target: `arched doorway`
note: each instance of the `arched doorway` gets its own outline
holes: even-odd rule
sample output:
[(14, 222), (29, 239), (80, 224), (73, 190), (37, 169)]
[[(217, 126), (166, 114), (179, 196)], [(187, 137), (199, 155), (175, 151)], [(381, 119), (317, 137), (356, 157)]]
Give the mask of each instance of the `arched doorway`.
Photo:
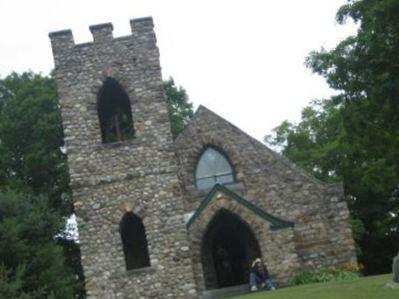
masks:
[(249, 268), (252, 260), (257, 257), (261, 257), (259, 245), (253, 233), (248, 225), (238, 216), (226, 210), (220, 210), (213, 218), (209, 224), (203, 238), (201, 257), (204, 276), (204, 280), (206, 289), (220, 288), (248, 283), (249, 277)]

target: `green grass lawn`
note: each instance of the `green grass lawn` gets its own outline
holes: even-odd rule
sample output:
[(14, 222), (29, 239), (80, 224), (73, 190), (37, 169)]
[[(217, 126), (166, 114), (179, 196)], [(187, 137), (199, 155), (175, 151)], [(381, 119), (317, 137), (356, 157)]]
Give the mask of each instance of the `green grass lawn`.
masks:
[(311, 284), (293, 287), (282, 288), (275, 291), (260, 291), (243, 296), (233, 297), (231, 298), (240, 299), (322, 299), (399, 299), (399, 289), (385, 289), (384, 286), (387, 282), (392, 281), (392, 274), (373, 276), (346, 281), (326, 283)]

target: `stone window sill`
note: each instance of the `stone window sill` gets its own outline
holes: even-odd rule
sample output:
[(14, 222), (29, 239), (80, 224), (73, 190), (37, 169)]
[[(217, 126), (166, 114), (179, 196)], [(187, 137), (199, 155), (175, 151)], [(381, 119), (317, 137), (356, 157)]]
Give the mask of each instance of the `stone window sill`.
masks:
[(120, 148), (126, 146), (137, 146), (140, 144), (145, 143), (143, 142), (153, 141), (154, 137), (151, 135), (143, 135), (139, 136), (136, 136), (130, 139), (106, 143), (102, 143), (102, 142), (96, 144), (95, 148), (99, 150)]
[(102, 143), (97, 144), (97, 147), (102, 148), (115, 148), (120, 147), (134, 143), (139, 143), (137, 136), (132, 138), (118, 141)]
[(116, 273), (110, 278), (115, 279), (119, 279), (127, 276), (128, 277), (140, 277), (155, 273), (156, 271), (156, 269), (155, 268), (150, 266), (150, 267), (141, 268), (129, 270), (123, 269), (123, 271), (121, 272)]
[(151, 274), (155, 273), (155, 268), (150, 266), (150, 267), (141, 268), (129, 270), (126, 270), (126, 275), (131, 276), (142, 275), (147, 274)]

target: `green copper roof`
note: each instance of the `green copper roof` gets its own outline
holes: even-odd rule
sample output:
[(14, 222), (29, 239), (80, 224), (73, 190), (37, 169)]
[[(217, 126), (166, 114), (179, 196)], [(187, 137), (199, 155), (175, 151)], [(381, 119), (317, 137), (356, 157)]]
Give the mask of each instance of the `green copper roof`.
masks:
[(294, 226), (294, 223), (290, 221), (286, 221), (276, 217), (270, 214), (265, 211), (236, 193), (222, 185), (216, 184), (205, 197), (202, 201), (200, 205), (188, 221), (186, 225), (188, 229), (206, 208), (209, 203), (211, 202), (215, 195), (219, 192), (234, 200), (239, 204), (245, 207), (262, 218), (267, 221), (271, 224), (270, 229), (274, 230), (286, 228)]

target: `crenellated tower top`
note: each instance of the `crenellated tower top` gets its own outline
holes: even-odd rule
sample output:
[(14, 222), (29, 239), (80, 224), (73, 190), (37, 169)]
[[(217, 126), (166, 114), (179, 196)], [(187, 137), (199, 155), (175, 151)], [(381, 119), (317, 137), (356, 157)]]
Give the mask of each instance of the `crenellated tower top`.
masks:
[(93, 42), (89, 42), (80, 44), (75, 44), (72, 31), (69, 29), (62, 30), (49, 33), (56, 67), (58, 62), (58, 57), (65, 53), (70, 53), (74, 51), (78, 51), (82, 47), (92, 47), (97, 45), (100, 46), (104, 43), (111, 42), (115, 40), (123, 40), (130, 39), (139, 43), (144, 41), (151, 42), (155, 45), (156, 43), (156, 39), (154, 31), (154, 26), (152, 17), (145, 17), (130, 20), (131, 34), (132, 35), (115, 38), (113, 36), (113, 23), (103, 23), (90, 26), (89, 28), (93, 38)]

